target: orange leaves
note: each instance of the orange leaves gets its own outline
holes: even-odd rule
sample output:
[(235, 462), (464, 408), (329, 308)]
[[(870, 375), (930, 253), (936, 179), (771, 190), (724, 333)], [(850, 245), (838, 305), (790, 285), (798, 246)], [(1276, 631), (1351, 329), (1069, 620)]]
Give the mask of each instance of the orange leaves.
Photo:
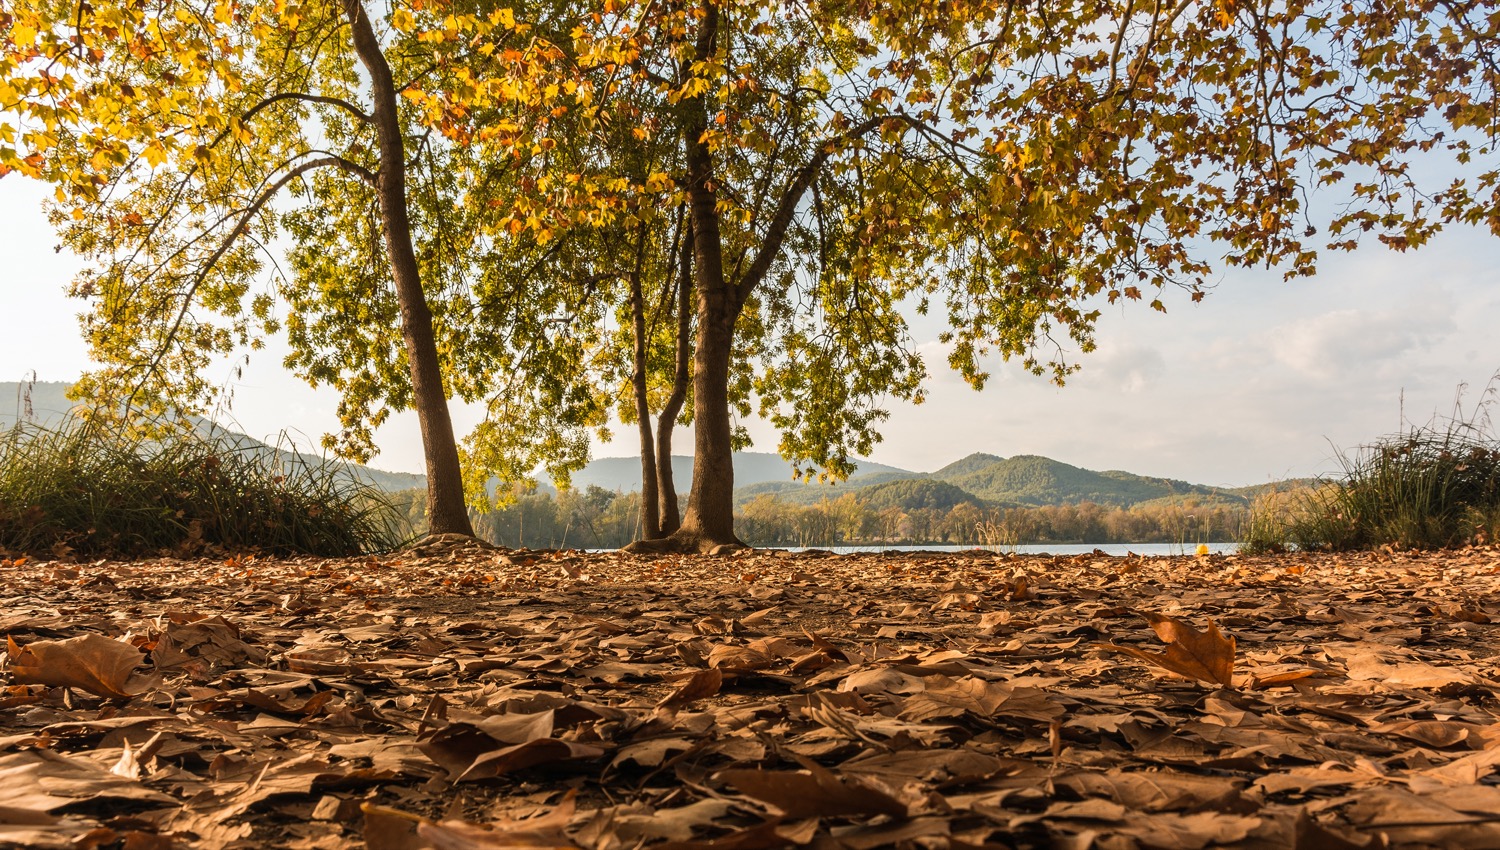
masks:
[(1236, 645), (1233, 637), (1225, 637), (1211, 619), (1206, 632), (1201, 632), (1181, 621), (1166, 615), (1146, 612), (1145, 616), (1160, 639), (1167, 645), (1165, 652), (1155, 653), (1116, 644), (1103, 645), (1108, 650), (1134, 657), (1183, 677), (1225, 687), (1233, 687), (1232, 679)]

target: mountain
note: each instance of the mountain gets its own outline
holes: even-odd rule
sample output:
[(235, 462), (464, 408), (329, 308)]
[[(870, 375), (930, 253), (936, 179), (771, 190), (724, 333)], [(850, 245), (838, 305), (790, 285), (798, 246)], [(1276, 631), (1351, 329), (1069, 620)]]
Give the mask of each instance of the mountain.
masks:
[(1045, 457), (1026, 455), (1003, 459), (991, 455), (975, 454), (940, 469), (932, 477), (949, 483), (990, 502), (1030, 505), (1053, 505), (1088, 501), (1103, 505), (1126, 507), (1143, 502), (1167, 498), (1193, 497), (1241, 503), (1248, 501), (1243, 495), (1224, 490), (1172, 479), (1148, 477), (1117, 470), (1099, 472), (1080, 468)]
[[(838, 484), (794, 480), (790, 463), (772, 453), (735, 452), (735, 503), (739, 505), (766, 494), (784, 501), (807, 504), (853, 492), (871, 504), (946, 508), (966, 501), (1005, 505), (1053, 505), (1091, 501), (1102, 505), (1125, 507), (1151, 501), (1190, 498), (1246, 505), (1263, 491), (1310, 483), (1305, 479), (1235, 488), (1214, 488), (1173, 479), (1149, 477), (1118, 470), (1092, 471), (1033, 454), (1007, 458), (975, 452), (928, 474), (861, 460), (849, 481)], [(0, 383), (0, 430), (23, 418), (49, 428), (61, 423), (75, 404), (65, 396), (69, 385), (61, 382), (11, 383)], [(640, 490), (640, 463), (637, 457), (598, 457), (572, 477), (572, 487), (581, 490), (595, 485), (614, 493)], [(245, 450), (273, 452), (285, 462), (315, 465), (323, 460), (290, 444), (273, 446), (200, 419), (199, 431), (226, 439)], [(425, 475), (389, 472), (357, 464), (329, 460), (351, 476), (389, 492), (425, 487)], [(685, 499), (691, 484), (691, 457), (673, 455), (673, 471), (679, 495)], [(543, 492), (556, 492), (544, 482)]]
[[(273, 445), (229, 429), (205, 419), (194, 416), (192, 420), (197, 431), (206, 437), (223, 441), (240, 451), (272, 455), (287, 468), (316, 467), (326, 462), (332, 465), (340, 474), (390, 492), (426, 487), (425, 475), (385, 471), (362, 465), (324, 458), (319, 454), (309, 452), (285, 436)], [(70, 413), (78, 405), (65, 395), (70, 385), (63, 382), (0, 382), (0, 429), (10, 428), (18, 419), (45, 428), (56, 428), (64, 424)]]
[(984, 453), (974, 453), (947, 465), (932, 473), (932, 477), (944, 480), (949, 480), (981, 471), (995, 464), (1004, 462), (1004, 458)]
[(949, 510), (965, 502), (982, 508), (982, 502), (972, 494), (950, 483), (930, 478), (895, 480), (863, 487), (856, 491), (856, 496), (872, 510), (878, 511), (890, 508), (905, 510), (930, 509)]
[[(791, 464), (776, 454), (755, 452), (736, 452), (733, 456), (736, 493), (745, 488), (766, 488), (780, 493), (784, 486), (821, 494), (832, 492), (834, 485), (813, 483), (806, 484), (793, 480)], [(607, 457), (595, 459), (571, 477), (571, 486), (580, 490), (592, 485), (611, 491), (630, 492), (641, 490), (641, 466), (639, 457)], [(850, 482), (874, 476), (914, 477), (920, 474), (868, 461), (859, 461)], [(691, 485), (692, 460), (690, 456), (673, 455), (672, 460), (674, 481), (679, 494), (685, 498)], [(814, 495), (811, 501), (816, 501), (821, 495)], [(756, 489), (757, 494), (766, 490)]]
[(61, 423), (76, 404), (65, 395), (71, 384), (63, 382), (0, 382), (0, 428), (8, 428), (18, 420), (30, 421), (45, 427), (53, 427)]

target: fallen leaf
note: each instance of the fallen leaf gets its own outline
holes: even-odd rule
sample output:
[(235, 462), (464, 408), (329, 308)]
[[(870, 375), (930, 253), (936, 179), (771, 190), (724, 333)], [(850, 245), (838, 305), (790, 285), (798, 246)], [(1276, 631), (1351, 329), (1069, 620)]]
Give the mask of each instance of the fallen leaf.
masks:
[(786, 817), (794, 818), (884, 814), (904, 818), (908, 813), (907, 805), (889, 793), (864, 780), (839, 776), (825, 769), (816, 768), (809, 771), (799, 772), (733, 769), (718, 772), (714, 777), (729, 784), (747, 796), (774, 806)]
[(1380, 682), (1389, 686), (1432, 689), (1454, 684), (1471, 684), (1476, 681), (1473, 675), (1452, 667), (1443, 667), (1417, 661), (1388, 661), (1382, 658), (1368, 655), (1358, 655), (1345, 659), (1350, 679)]
[(35, 641), (23, 647), (16, 644), (13, 638), (7, 637), (13, 680), (19, 683), (78, 688), (102, 697), (128, 699), (143, 692), (150, 680), (132, 674), (144, 659), (142, 653), (132, 645), (93, 633), (58, 641)]
[(1181, 621), (1166, 615), (1147, 613), (1146, 617), (1159, 638), (1167, 644), (1165, 653), (1156, 653), (1116, 644), (1104, 644), (1105, 649), (1137, 658), (1181, 676), (1226, 687), (1232, 687), (1236, 645), (1233, 637), (1225, 638), (1211, 619), (1206, 632), (1200, 632)]
[(716, 667), (695, 672), (671, 694), (657, 703), (657, 708), (677, 709), (717, 694), (722, 686), (724, 673)]

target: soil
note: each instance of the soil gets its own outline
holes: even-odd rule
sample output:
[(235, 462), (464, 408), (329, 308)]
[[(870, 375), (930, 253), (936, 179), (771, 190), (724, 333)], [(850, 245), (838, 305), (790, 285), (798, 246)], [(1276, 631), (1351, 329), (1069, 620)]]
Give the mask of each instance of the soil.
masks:
[(1500, 549), (1337, 555), (1154, 557), (783, 553), (752, 549), (721, 557), (535, 552), (436, 545), (419, 551), (347, 560), (232, 558), (82, 563), (0, 559), (0, 630), (10, 637), (0, 674), (0, 845), (88, 848), (677, 848), (1087, 847), (1500, 847), (1500, 634)]

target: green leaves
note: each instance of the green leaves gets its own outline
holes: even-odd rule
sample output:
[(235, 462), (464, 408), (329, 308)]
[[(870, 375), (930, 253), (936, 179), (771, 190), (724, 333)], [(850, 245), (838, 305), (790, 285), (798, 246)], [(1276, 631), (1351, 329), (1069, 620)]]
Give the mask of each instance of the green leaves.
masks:
[[(787, 456), (837, 475), (873, 443), (888, 400), (919, 400), (928, 365), (911, 349), (904, 308), (916, 302), (943, 306), (949, 365), (979, 388), (995, 355), (1062, 382), (1091, 348), (1101, 301), (1136, 301), (1166, 311), (1172, 286), (1202, 298), (1204, 283), (1226, 266), (1276, 265), (1288, 276), (1314, 274), (1320, 250), (1352, 248), (1366, 232), (1396, 250), (1419, 247), (1450, 222), (1500, 228), (1494, 55), (1500, 47), (1496, 0), (1436, 7), (1353, 7), (1317, 0), (1260, 10), (1230, 3), (1156, 5), (1104, 0), (1063, 7), (903, 0), (867, 7), (856, 21), (845, 3), (812, 3), (793, 16), (768, 0), (675, 5), (621, 0), (606, 14), (577, 3), (471, 11), (443, 2), (392, 6), (382, 45), (399, 90), (401, 134), (412, 177), (406, 202), (448, 394), (489, 403), (490, 422), (468, 442), (473, 486), (497, 470), (510, 478), (549, 458), (563, 471), (583, 457), (587, 434), (626, 398), (633, 346), (619, 312), (634, 282), (652, 309), (645, 346), (650, 406), (665, 404), (673, 374), (680, 219), (692, 205), (702, 221), (691, 250), (697, 313), (730, 323), (730, 374), (706, 376), (729, 409), (771, 417)], [(215, 4), (208, 13), (103, 0), (79, 11), (56, 0), (20, 0), (7, 8), (0, 45), (0, 167), (55, 182), (64, 240), (91, 264), (74, 288), (94, 306), (86, 330), (103, 368), (95, 387), (164, 404), (199, 406), (214, 396), (205, 365), (286, 326), (298, 374), (342, 389), (340, 451), (368, 454), (373, 427), (413, 399), (381, 242), (388, 227), (372, 198), (382, 164), (339, 3)], [(1449, 159), (1460, 177), (1432, 184), (1418, 161)], [(284, 265), (272, 247), (283, 236), (293, 245)]]

